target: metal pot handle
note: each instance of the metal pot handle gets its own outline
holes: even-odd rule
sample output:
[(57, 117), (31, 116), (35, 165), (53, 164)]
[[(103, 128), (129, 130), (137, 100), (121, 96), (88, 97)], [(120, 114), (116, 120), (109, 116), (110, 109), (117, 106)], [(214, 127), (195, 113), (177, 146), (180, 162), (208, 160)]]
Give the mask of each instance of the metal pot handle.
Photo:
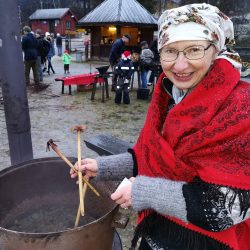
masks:
[(129, 221), (129, 215), (122, 214), (119, 210), (115, 215), (111, 224), (112, 227), (124, 229), (127, 225)]

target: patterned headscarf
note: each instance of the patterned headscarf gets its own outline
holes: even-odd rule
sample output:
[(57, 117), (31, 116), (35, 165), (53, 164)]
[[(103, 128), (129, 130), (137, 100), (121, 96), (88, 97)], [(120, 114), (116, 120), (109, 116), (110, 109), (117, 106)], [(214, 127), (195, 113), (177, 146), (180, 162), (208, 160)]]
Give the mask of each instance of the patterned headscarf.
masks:
[(239, 71), (241, 67), (241, 61), (239, 55), (230, 48), (235, 44), (233, 24), (231, 20), (216, 7), (208, 4), (202, 3), (204, 4), (192, 4), (168, 10), (163, 13), (159, 19), (158, 24), (158, 48), (159, 50), (164, 46), (177, 41), (198, 40), (207, 40), (213, 43), (219, 53), (218, 58), (224, 58), (231, 62)]

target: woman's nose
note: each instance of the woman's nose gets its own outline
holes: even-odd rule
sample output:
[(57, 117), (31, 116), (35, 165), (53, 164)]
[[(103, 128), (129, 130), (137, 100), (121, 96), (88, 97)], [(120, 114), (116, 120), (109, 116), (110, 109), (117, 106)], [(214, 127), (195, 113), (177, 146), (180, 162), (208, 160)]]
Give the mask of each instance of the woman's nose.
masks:
[(188, 61), (188, 60), (184, 55), (183, 53), (179, 53), (179, 54), (174, 64), (173, 68), (177, 71), (179, 72), (184, 70), (185, 69), (189, 66)]

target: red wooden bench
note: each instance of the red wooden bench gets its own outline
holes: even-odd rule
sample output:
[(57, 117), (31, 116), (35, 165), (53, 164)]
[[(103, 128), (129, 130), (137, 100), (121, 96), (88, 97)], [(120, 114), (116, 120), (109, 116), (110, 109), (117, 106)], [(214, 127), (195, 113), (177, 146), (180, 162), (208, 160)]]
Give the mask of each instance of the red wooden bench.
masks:
[(69, 86), (69, 92), (70, 96), (72, 94), (71, 89), (71, 85), (87, 85), (94, 84), (96, 80), (98, 83), (102, 83), (104, 85), (105, 83), (103, 78), (99, 78), (95, 77), (99, 74), (98, 72), (94, 72), (94, 73), (85, 74), (81, 74), (77, 75), (69, 76), (55, 78), (55, 81), (61, 81), (62, 83), (62, 94), (64, 94), (64, 86)]

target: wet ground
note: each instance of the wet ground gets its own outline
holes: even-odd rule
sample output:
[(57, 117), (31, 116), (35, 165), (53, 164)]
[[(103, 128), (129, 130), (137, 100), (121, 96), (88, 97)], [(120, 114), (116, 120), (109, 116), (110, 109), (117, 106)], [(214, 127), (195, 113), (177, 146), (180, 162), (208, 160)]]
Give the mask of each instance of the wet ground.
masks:
[[(150, 101), (137, 100), (136, 96), (137, 80), (135, 76), (135, 89), (130, 93), (131, 101), (131, 105), (116, 105), (114, 102), (114, 92), (110, 92), (110, 98), (103, 103), (101, 101), (101, 88), (98, 89), (94, 101), (90, 100), (91, 91), (77, 92), (76, 86), (73, 86), (73, 90), (72, 95), (68, 95), (68, 87), (65, 88), (65, 94), (61, 95), (61, 82), (54, 81), (55, 78), (64, 75), (63, 65), (60, 58), (55, 56), (52, 61), (56, 74), (44, 74), (44, 82), (50, 84), (48, 88), (40, 92), (34, 92), (30, 89), (27, 89), (31, 122), (31, 130), (34, 158), (51, 157), (57, 156), (53, 151), (46, 152), (46, 142), (51, 138), (55, 140), (60, 140), (57, 144), (60, 150), (67, 156), (77, 157), (77, 152), (76, 135), (71, 132), (70, 128), (77, 124), (87, 124), (87, 130), (82, 139), (100, 134), (110, 134), (133, 144), (136, 142), (140, 130), (144, 122), (147, 109)], [(1, 141), (0, 148), (0, 170), (10, 165), (9, 150), (3, 105), (1, 103), (0, 108), (0, 137)], [(71, 75), (96, 71), (95, 67), (103, 65), (108, 63), (102, 62), (82, 63), (71, 62), (70, 69)], [(135, 224), (136, 218), (135, 214), (130, 211), (124, 211), (124, 213), (130, 215), (131, 219), (129, 224), (125, 230), (118, 230), (122, 239), (124, 250), (128, 249)], [(94, 157), (98, 155), (86, 147), (82, 141), (82, 153), (83, 157)], [(73, 59), (75, 59), (75, 55), (72, 55)]]

